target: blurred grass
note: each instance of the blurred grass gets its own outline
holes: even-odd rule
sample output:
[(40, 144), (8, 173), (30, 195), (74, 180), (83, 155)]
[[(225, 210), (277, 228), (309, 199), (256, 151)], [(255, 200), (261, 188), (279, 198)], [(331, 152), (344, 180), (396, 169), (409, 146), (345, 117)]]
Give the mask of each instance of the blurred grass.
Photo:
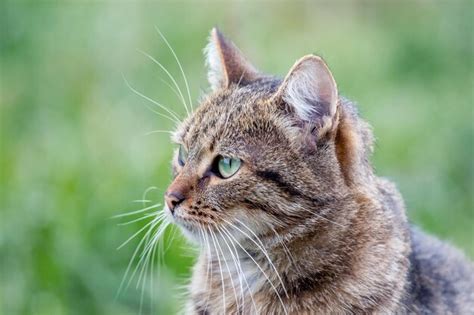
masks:
[[(403, 193), (411, 220), (463, 249), (470, 257), (474, 257), (473, 178), (473, 6), (471, 1), (454, 1), (429, 4), (421, 1), (390, 3), (341, 1), (336, 4), (296, 2), (173, 2), (159, 3), (52, 1), (40, 2), (3, 1), (0, 5), (0, 112), (1, 116), (0, 203), (0, 314), (138, 314), (141, 293), (133, 285), (115, 300), (115, 295), (136, 242), (117, 252), (116, 248), (145, 223), (119, 227), (110, 217), (120, 212), (140, 208), (131, 200), (140, 199), (147, 187), (158, 186), (148, 197), (159, 201), (170, 179), (168, 167), (172, 149), (165, 134), (144, 135), (155, 129), (171, 129), (174, 125), (146, 109), (152, 105), (133, 93), (124, 83), (122, 73), (134, 88), (184, 114), (184, 110), (168, 87), (159, 80), (166, 75), (136, 49), (150, 53), (179, 77), (179, 72), (169, 51), (154, 30), (155, 25), (161, 29), (178, 54), (187, 74), (194, 100), (207, 86), (201, 52), (211, 26), (219, 25), (262, 70), (283, 75), (297, 58), (312, 51), (321, 54), (332, 68), (342, 94), (358, 102), (363, 116), (373, 125), (378, 142), (374, 162), (379, 173), (393, 179)], [(155, 314), (176, 313), (179, 298), (174, 288), (188, 276), (194, 258), (184, 255), (183, 240), (178, 237), (165, 256), (166, 265), (155, 279), (156, 291), (145, 290), (145, 313), (150, 313), (149, 302), (153, 301)]]

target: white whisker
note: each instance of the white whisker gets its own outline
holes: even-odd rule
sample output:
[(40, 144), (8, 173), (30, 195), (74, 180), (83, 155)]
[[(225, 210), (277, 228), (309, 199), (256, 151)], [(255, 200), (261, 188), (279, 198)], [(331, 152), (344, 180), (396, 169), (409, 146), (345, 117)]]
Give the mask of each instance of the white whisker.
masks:
[[(248, 252), (238, 241), (230, 232), (229, 235), (234, 241), (247, 255), (255, 264), (257, 267), (262, 273), (269, 283), (275, 293), (281, 304), (283, 308), (285, 314), (288, 314), (284, 303), (278, 291), (273, 283), (263, 269), (252, 256)], [(249, 238), (249, 239), (253, 240), (250, 238)]]
[(190, 113), (188, 108), (184, 97), (183, 94), (176, 81), (169, 71), (158, 61), (153, 57), (145, 52), (138, 50), (141, 53), (147, 57), (157, 65), (165, 72), (172, 82), (176, 88), (180, 96), (186, 111), (187, 115), (189, 116)]
[(285, 252), (286, 256), (287, 256), (288, 260), (292, 266), (296, 266), (294, 257), (293, 256), (289, 250), (287, 246), (275, 229), (271, 226), (270, 229), (273, 231), (282, 247)]
[(173, 134), (173, 132), (172, 131), (164, 130), (155, 130), (145, 133), (145, 136), (148, 136), (152, 134), (158, 133), (162, 133)]
[(139, 218), (127, 222), (121, 223), (116, 224), (119, 226), (123, 226), (127, 225), (144, 220), (151, 217), (155, 217), (160, 218), (164, 216), (165, 215), (164, 213), (160, 213), (160, 211), (156, 211), (145, 215)]
[(239, 262), (239, 266), (240, 272), (248, 290), (255, 312), (257, 312), (257, 307), (253, 297), (252, 291), (245, 275), (242, 269), (237, 248), (235, 246), (234, 241), (233, 243), (230, 236), (230, 232), (223, 226), (222, 227), (221, 227), (225, 235), (226, 234), (229, 239), (229, 241), (233, 247), (236, 254), (237, 260)]
[[(159, 226), (151, 240), (145, 245), (144, 252), (149, 250), (154, 244), (158, 239), (160, 239), (163, 234), (168, 226), (169, 226), (169, 222), (165, 220), (164, 220), (160, 226)], [(139, 256), (141, 257), (145, 254), (143, 253)]]
[[(133, 262), (134, 261), (137, 254), (146, 238), (153, 230), (154, 226), (155, 226), (160, 222), (158, 221), (152, 220), (151, 222), (146, 225), (145, 224), (145, 228), (151, 224), (151, 225), (150, 229), (146, 232), (137, 246), (129, 262), (125, 272), (118, 289), (116, 297), (118, 297), (122, 291), (127, 277)], [(128, 283), (127, 286), (128, 288)]]
[(119, 246), (117, 249), (118, 250), (120, 249), (127, 244), (132, 240), (144, 230), (148, 227), (154, 223), (158, 223), (160, 221), (152, 220), (143, 227), (138, 231), (135, 233)]
[[(137, 281), (136, 290), (140, 286), (140, 282), (142, 282), (140, 299), (139, 314), (141, 314), (142, 313), (143, 301), (145, 289), (146, 282), (146, 278), (144, 276), (143, 278), (143, 273), (146, 272), (148, 265), (148, 254), (144, 264), (142, 264), (142, 265), (139, 277)], [(140, 264), (136, 266), (138, 267), (137, 268), (141, 265)]]
[(180, 118), (177, 115), (177, 114), (170, 110), (165, 106), (140, 92), (130, 85), (130, 84), (124, 75), (123, 78), (126, 84), (130, 90), (139, 96), (147, 100), (160, 108), (164, 110), (169, 114), (171, 115), (171, 117), (167, 115), (158, 112), (154, 112), (161, 115), (167, 118), (172, 120), (173, 122), (178, 123), (180, 122)]
[(221, 277), (221, 281), (223, 297), (223, 310), (225, 314), (226, 308), (226, 303), (225, 286), (223, 273), (221, 263), (219, 256), (219, 251), (218, 253), (217, 247), (215, 242), (213, 233), (210, 227), (208, 230), (210, 234), (215, 249)]
[(192, 101), (189, 87), (186, 75), (185, 74), (181, 64), (174, 50), (165, 37), (161, 32), (157, 26), (155, 26), (155, 28), (158, 33), (163, 40), (166, 44), (170, 50), (174, 57), (180, 69), (182, 76), (184, 80), (187, 92), (188, 93), (189, 105), (191, 107), (191, 111), (193, 109), (192, 105)]
[[(153, 244), (153, 243), (157, 238), (158, 234), (158, 238), (167, 227), (169, 225), (168, 222), (164, 222), (164, 224), (159, 226), (158, 230), (156, 231), (154, 236), (150, 238), (150, 234), (147, 235), (146, 243), (142, 252), (140, 255), (140, 258), (127, 284), (127, 288), (129, 286), (131, 282), (134, 278), (141, 265), (143, 271), (143, 263), (146, 262), (146, 257), (148, 257), (147, 253), (148, 253), (151, 247), (150, 248), (150, 243)], [(140, 282), (142, 272), (140, 272), (139, 277), (137, 281), (137, 289)], [(152, 232), (153, 228), (149, 230)], [(156, 226), (155, 224), (154, 227)]]
[[(207, 233), (203, 228), (203, 233), (207, 246), (207, 261), (206, 280), (206, 289), (208, 289), (210, 285), (211, 286), (212, 286), (213, 278), (213, 270), (211, 261), (212, 257), (211, 249), (209, 239), (207, 235)], [(206, 304), (204, 310), (204, 312), (206, 312), (208, 307), (209, 301), (209, 295), (207, 295)], [(208, 281), (208, 272), (210, 272), (210, 278)]]
[(284, 291), (286, 296), (288, 297), (288, 294), (285, 286), (279, 274), (277, 269), (274, 265), (271, 259), (268, 254), (267, 250), (264, 248), (263, 244), (256, 234), (242, 222), (240, 220), (236, 219), (239, 223), (249, 231), (255, 238), (259, 240), (260, 243), (262, 243), (262, 246), (253, 240), (254, 239), (235, 225), (228, 221), (224, 219), (223, 219), (225, 222), (239, 231), (243, 234), (255, 244), (260, 249), (267, 259), (274, 270), (277, 277)]
[(164, 78), (159, 77), (160, 81), (166, 85), (166, 86), (170, 88), (174, 95), (175, 94), (180, 102), (181, 101), (182, 101), (178, 92), (170, 83), (163, 79)]
[(345, 226), (329, 219), (320, 214), (317, 213), (313, 211), (311, 211), (305, 208), (301, 207), (299, 208), (310, 213), (324, 220), (336, 225), (340, 227), (345, 228)]
[[(239, 278), (240, 285), (240, 289), (241, 295), (240, 293), (241, 301), (241, 309), (244, 309), (245, 303), (244, 290), (242, 280), (243, 277), (245, 280), (245, 275), (242, 270), (238, 257), (234, 256), (234, 254), (225, 237), (224, 232), (225, 231), (218, 229), (220, 228), (216, 226), (217, 230), (219, 231), (220, 235), (224, 241), (224, 242), (228, 249), (235, 266), (238, 278)], [(236, 296), (236, 302), (239, 309), (239, 306), (237, 297)], [(236, 251), (236, 256), (237, 254), (238, 256), (238, 252)], [(236, 250), (236, 249), (234, 245), (234, 250)], [(232, 243), (230, 240), (229, 241)]]
[[(159, 240), (158, 242), (155, 242), (155, 244), (152, 250), (151, 258), (151, 262), (150, 277), (149, 275), (150, 281), (150, 293), (151, 297), (154, 297), (155, 287), (155, 270), (154, 272), (155, 263), (156, 251), (160, 244)], [(154, 308), (155, 304), (153, 298), (150, 301), (151, 314), (155, 313), (154, 312)], [(160, 270), (159, 266), (157, 270)], [(160, 240), (162, 239), (161, 237)]]
[[(230, 282), (234, 292), (234, 295), (236, 303), (238, 303), (238, 297), (237, 293), (233, 279), (228, 263), (221, 246), (216, 234), (216, 239), (218, 247), (221, 253), (225, 264), (229, 275)], [(219, 235), (221, 235), (220, 232)], [(216, 227), (217, 229), (217, 226)]]
[(124, 213), (113, 216), (110, 218), (119, 218), (133, 215), (137, 214), (142, 213), (160, 206), (162, 205), (160, 203), (156, 203), (156, 204), (137, 210), (136, 210), (129, 212)]
[(148, 199), (146, 198), (149, 192), (155, 190), (159, 190), (159, 188), (155, 186), (151, 186), (149, 187), (143, 192), (142, 197), (143, 206), (145, 207), (145, 203), (152, 202), (150, 201), (144, 201)]

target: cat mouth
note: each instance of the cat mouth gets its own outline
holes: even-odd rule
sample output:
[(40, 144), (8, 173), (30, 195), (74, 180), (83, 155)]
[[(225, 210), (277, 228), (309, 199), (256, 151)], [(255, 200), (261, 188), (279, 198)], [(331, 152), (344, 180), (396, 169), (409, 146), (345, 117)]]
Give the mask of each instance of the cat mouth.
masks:
[(178, 208), (171, 212), (168, 208), (168, 213), (172, 220), (172, 222), (188, 232), (194, 233), (198, 233), (210, 224), (210, 223), (193, 217), (189, 217), (186, 213), (182, 213), (185, 209)]
[(202, 222), (192, 218), (188, 218), (178, 214), (173, 216), (173, 223), (179, 227), (182, 232), (189, 240), (194, 241), (199, 243), (202, 238), (203, 231), (209, 228), (209, 222)]

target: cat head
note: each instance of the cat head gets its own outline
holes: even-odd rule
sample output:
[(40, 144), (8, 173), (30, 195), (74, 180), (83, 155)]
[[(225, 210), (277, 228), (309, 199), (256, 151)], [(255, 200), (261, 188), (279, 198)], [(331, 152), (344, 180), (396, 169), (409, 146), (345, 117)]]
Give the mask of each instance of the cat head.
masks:
[(213, 29), (206, 51), (209, 81), (212, 89), (192, 115), (182, 122), (173, 135), (173, 139), (178, 146), (172, 162), (174, 178), (165, 195), (168, 213), (187, 235), (195, 239), (210, 231), (242, 239), (250, 232), (265, 235), (277, 230), (291, 230), (310, 222), (317, 225), (327, 225), (328, 221), (338, 221), (339, 214), (334, 204), (346, 195), (349, 188), (355, 184), (354, 179), (365, 159), (363, 135), (353, 110), (339, 97), (335, 80), (323, 59), (314, 55), (307, 55), (297, 61), (283, 79), (261, 73), (248, 61), (234, 44), (223, 36), (217, 29)]

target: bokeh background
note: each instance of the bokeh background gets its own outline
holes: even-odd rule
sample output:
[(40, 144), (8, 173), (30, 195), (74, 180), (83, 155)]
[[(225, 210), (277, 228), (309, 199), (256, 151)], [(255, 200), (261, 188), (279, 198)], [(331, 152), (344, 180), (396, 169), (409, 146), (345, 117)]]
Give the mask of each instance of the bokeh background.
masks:
[(118, 246), (147, 222), (143, 221), (121, 227), (111, 217), (122, 212), (140, 209), (143, 205), (132, 201), (144, 198), (157, 203), (170, 180), (169, 162), (172, 150), (167, 134), (147, 132), (155, 130), (171, 130), (174, 124), (154, 113), (157, 108), (127, 87), (124, 76), (132, 87), (184, 116), (185, 111), (176, 95), (163, 81), (170, 81), (162, 70), (138, 50), (148, 53), (170, 70), (184, 91), (184, 83), (172, 55), (155, 30), (156, 25), (167, 38), (179, 57), (188, 79), (194, 103), (207, 87), (202, 51), (212, 26), (217, 25), (232, 38), (260, 69), (283, 76), (296, 59), (310, 52), (321, 54), (330, 65), (342, 94), (358, 102), (361, 113), (374, 127), (378, 145), (373, 160), (378, 173), (395, 180), (404, 196), (410, 219), (428, 231), (462, 248), (469, 257), (474, 258), (473, 178), (473, 1), (446, 1), (442, 2), (408, 1), (393, 3), (376, 1), (296, 2), (148, 2), (140, 4), (124, 1), (4, 1), (0, 5), (0, 112), (1, 116), (0, 189), (0, 314), (138, 314), (142, 303), (142, 314), (174, 314), (182, 301), (179, 291), (189, 274), (195, 256), (176, 231), (170, 230), (165, 235), (165, 243), (173, 238), (159, 273), (145, 278), (154, 286), (136, 287), (136, 277), (130, 287), (117, 296), (119, 285), (139, 237), (117, 251)]

